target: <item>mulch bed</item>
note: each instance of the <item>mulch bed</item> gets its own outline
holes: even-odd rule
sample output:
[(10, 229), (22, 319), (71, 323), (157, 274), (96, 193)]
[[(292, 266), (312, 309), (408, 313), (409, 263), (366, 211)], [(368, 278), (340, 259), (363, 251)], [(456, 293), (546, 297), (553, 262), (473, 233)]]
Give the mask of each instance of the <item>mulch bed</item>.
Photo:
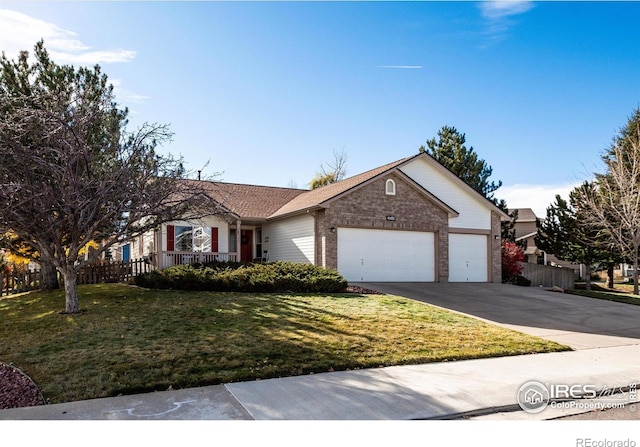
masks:
[(351, 285), (347, 287), (347, 293), (362, 294), (369, 294), (382, 295), (384, 294), (380, 292), (375, 290), (369, 289), (363, 287)]
[(17, 368), (6, 363), (0, 362), (0, 409), (6, 409), (33, 406), (47, 404), (39, 389), (29, 377)]

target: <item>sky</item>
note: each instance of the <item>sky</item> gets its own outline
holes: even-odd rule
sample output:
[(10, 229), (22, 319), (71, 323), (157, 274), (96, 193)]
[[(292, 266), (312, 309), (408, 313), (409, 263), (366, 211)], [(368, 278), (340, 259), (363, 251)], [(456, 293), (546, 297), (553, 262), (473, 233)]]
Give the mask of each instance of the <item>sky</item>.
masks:
[(307, 189), (310, 179), (339, 152), (347, 155), (347, 177), (414, 154), (445, 125), (455, 127), (466, 136), (466, 144), (493, 168), (492, 180), (504, 184), (495, 194), (513, 208), (532, 208), (540, 218), (557, 193), (566, 198), (573, 187), (602, 169), (600, 155), (640, 103), (640, 2), (200, 2), (0, 1), (0, 48), (11, 60), (42, 38), (54, 61), (60, 64), (100, 65), (114, 86), (119, 104), (129, 109), (131, 129), (145, 122), (169, 124), (175, 137), (161, 152), (184, 157), (187, 168), (222, 181)]

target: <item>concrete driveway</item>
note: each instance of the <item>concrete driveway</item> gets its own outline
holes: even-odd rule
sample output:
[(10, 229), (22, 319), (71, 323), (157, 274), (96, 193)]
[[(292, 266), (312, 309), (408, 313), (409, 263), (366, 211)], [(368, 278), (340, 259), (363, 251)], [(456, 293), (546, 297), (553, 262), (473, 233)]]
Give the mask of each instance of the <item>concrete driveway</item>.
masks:
[(356, 284), (388, 294), (403, 296), (485, 320), (505, 327), (570, 346), (574, 349), (586, 349), (640, 344), (640, 306), (606, 301), (555, 292), (535, 287), (521, 287), (503, 284), (471, 283), (358, 283)]

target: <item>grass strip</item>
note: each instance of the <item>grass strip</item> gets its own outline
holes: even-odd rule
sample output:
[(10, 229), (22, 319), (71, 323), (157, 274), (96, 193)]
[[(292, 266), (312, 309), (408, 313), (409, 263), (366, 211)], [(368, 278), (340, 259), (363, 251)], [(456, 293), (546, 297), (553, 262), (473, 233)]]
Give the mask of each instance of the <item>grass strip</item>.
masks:
[(611, 301), (634, 305), (640, 305), (640, 297), (636, 295), (629, 294), (622, 292), (608, 292), (592, 290), (567, 290), (567, 293), (603, 300)]

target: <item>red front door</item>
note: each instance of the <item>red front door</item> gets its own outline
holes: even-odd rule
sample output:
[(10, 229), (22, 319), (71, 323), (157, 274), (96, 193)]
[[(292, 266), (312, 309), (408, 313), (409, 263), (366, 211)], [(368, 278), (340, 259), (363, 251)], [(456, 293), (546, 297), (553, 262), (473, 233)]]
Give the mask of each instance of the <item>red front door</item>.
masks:
[(241, 251), (240, 249), (241, 257), (241, 262), (251, 262), (253, 259), (253, 230), (241, 230)]

